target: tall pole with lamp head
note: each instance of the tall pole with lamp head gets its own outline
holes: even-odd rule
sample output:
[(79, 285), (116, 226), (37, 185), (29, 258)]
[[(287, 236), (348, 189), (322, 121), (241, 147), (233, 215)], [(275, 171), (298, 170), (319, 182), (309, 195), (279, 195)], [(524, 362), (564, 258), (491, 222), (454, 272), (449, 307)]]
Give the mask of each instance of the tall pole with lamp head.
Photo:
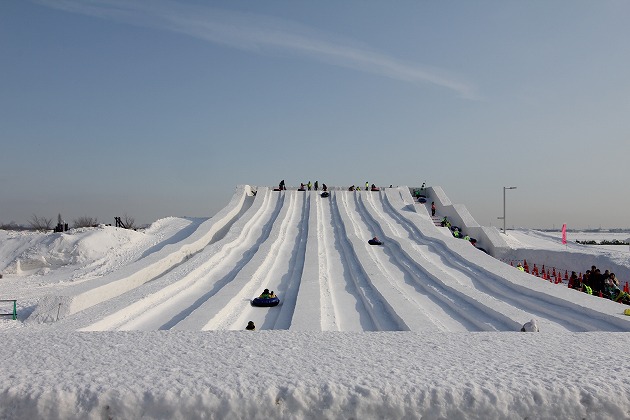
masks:
[(513, 186), (511, 187), (503, 187), (503, 233), (506, 234), (506, 190), (509, 189), (515, 189), (518, 187)]

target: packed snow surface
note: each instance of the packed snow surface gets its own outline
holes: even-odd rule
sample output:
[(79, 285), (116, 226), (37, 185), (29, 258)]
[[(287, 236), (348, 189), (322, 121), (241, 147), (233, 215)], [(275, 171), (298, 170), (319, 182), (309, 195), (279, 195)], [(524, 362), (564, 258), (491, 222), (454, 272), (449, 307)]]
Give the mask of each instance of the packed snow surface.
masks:
[[(354, 192), (333, 189), (325, 199), (317, 191), (278, 191), (239, 185), (231, 202), (212, 219), (167, 217), (138, 232), (105, 226), (59, 233), (0, 232), (0, 299), (17, 299), (18, 320), (3, 315), (0, 325), (4, 354), (0, 366), (4, 374), (0, 396), (0, 418), (580, 418), (630, 418), (630, 389), (628, 353), (630, 317), (623, 314), (627, 306), (581, 293), (516, 270), (509, 263), (526, 259), (560, 270), (584, 271), (592, 265), (615, 271), (622, 282), (630, 280), (630, 253), (627, 246), (609, 248), (561, 243), (560, 235), (529, 230), (508, 231), (506, 248), (497, 260), (434, 224), (425, 204), (414, 202), (407, 188)], [(252, 307), (249, 302), (266, 288), (275, 291), (282, 303), (274, 308)], [(520, 333), (522, 325), (534, 319), (541, 332)], [(366, 241), (376, 235), (384, 245), (370, 246)], [(13, 302), (1, 302), (1, 312), (10, 312)], [(254, 332), (243, 330), (253, 320), (257, 328)]]

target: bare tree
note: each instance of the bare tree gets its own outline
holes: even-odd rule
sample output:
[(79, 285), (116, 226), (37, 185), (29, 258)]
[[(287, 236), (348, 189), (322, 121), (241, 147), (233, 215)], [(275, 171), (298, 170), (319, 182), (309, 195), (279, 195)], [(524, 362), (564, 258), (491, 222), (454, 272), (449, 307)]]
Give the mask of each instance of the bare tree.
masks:
[(125, 227), (128, 229), (136, 229), (135, 223), (135, 219), (125, 214), (123, 218), (122, 219), (123, 222)]
[(53, 222), (51, 218), (48, 219), (43, 217), (38, 217), (37, 215), (33, 214), (31, 218), (28, 222), (30, 228), (34, 230), (41, 231), (45, 231), (52, 230)]
[(76, 228), (88, 227), (92, 227), (98, 224), (97, 219), (91, 217), (85, 216), (77, 218), (73, 222), (73, 227)]

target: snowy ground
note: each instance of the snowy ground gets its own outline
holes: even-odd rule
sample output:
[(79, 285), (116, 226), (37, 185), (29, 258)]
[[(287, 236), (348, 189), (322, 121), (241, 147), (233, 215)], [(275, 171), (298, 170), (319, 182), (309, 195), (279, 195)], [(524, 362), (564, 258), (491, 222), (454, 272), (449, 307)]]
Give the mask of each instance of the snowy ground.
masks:
[[(328, 199), (315, 192), (275, 191), (260, 186), (255, 197), (242, 185), (226, 208), (210, 219), (170, 218), (159, 220), (142, 233), (104, 226), (54, 234), (0, 231), (0, 299), (17, 299), (18, 320), (0, 319), (3, 348), (0, 418), (611, 418), (630, 418), (630, 363), (627, 359), (630, 318), (622, 313), (628, 307), (571, 290), (518, 271), (505, 262), (524, 259), (553, 268), (584, 271), (592, 265), (615, 271), (622, 282), (630, 280), (630, 253), (627, 246), (601, 248), (576, 244), (575, 239), (627, 239), (629, 234), (602, 235), (569, 233), (569, 244), (562, 245), (559, 234), (526, 230), (508, 231), (508, 247), (498, 260), (451, 236), (446, 229), (435, 226), (424, 204), (415, 203), (405, 188), (371, 192), (332, 191)], [(250, 300), (267, 287), (281, 297), (281, 305), (271, 309), (251, 307)], [(519, 334), (520, 325), (535, 317), (542, 331), (537, 334)], [(383, 247), (366, 245), (373, 235), (385, 241)], [(251, 319), (260, 331), (253, 333), (242, 330)], [(2, 313), (12, 304), (4, 302)]]

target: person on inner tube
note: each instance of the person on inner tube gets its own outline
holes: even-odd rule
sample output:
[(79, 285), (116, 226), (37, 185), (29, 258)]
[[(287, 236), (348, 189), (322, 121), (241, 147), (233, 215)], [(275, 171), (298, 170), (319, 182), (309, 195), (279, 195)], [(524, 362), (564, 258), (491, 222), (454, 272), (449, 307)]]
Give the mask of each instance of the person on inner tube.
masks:
[(376, 236), (374, 237), (367, 242), (371, 245), (382, 245), (382, 242), (378, 240), (378, 239)]
[(264, 289), (263, 293), (259, 296), (259, 298), (264, 299), (270, 298), (270, 294), (268, 289)]

